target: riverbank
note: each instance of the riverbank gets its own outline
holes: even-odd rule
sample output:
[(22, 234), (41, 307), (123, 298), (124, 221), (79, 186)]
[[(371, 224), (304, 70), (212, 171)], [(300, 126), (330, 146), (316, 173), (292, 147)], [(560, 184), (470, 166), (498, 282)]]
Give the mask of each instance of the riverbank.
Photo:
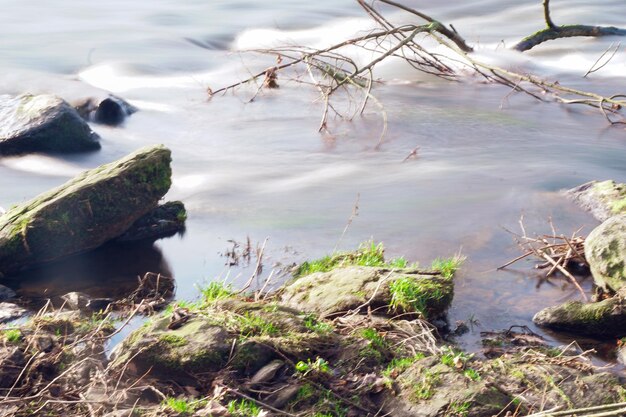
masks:
[[(438, 259), (428, 269), (409, 264), (404, 258), (385, 260), (382, 245), (368, 244), (353, 252), (337, 254), (300, 265), (293, 280), (274, 292), (243, 292), (216, 281), (201, 289), (202, 297), (195, 302), (174, 302), (159, 312), (160, 304), (147, 308), (155, 292), (143, 292), (115, 313), (46, 308), (21, 325), (2, 331), (0, 395), (5, 397), (0, 406), (2, 415), (24, 416), (28, 415), (153, 416), (234, 416), (259, 417), (268, 415), (331, 416), (465, 416), (524, 415), (552, 409), (565, 409), (614, 404), (626, 399), (626, 392), (617, 376), (592, 367), (586, 355), (573, 345), (560, 348), (548, 346), (539, 336), (520, 328), (485, 335), (483, 344), (490, 353), (483, 360), (454, 346), (454, 335), (463, 331), (462, 325), (450, 330), (445, 314), (454, 293), (454, 275), (462, 260), (458, 258)], [(107, 355), (107, 341), (138, 314), (148, 315), (142, 327), (130, 334)]]

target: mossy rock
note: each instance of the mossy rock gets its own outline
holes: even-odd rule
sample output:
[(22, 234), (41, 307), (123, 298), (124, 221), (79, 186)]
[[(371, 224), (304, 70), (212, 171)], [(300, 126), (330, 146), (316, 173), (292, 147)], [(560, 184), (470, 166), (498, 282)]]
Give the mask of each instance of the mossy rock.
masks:
[(624, 298), (626, 294), (626, 289), (623, 289), (613, 297), (599, 302), (585, 303), (578, 301), (570, 301), (563, 304), (546, 308), (538, 312), (533, 318), (533, 322), (537, 325), (563, 331), (598, 337), (621, 337), (626, 335), (626, 302)]
[(135, 221), (127, 231), (115, 240), (119, 242), (125, 242), (143, 240), (154, 240), (165, 237), (184, 232), (185, 228), (185, 222), (187, 218), (187, 212), (183, 203), (179, 201), (173, 201), (164, 203)]
[[(416, 361), (395, 380), (397, 386), (395, 396), (385, 391), (384, 412), (399, 417), (420, 416), (425, 417), (448, 416), (485, 417), (504, 414), (509, 411), (524, 415), (541, 410), (557, 407), (568, 409), (595, 406), (619, 402), (622, 389), (618, 376), (605, 372), (595, 372), (589, 367), (578, 366), (576, 359), (568, 361), (566, 356), (550, 356), (549, 352), (529, 351), (485, 361), (470, 359), (461, 367), (444, 363), (440, 354)], [(475, 370), (473, 379), (467, 376), (467, 369)]]
[(15, 97), (7, 96), (0, 96), (0, 154), (15, 154), (31, 152), (72, 152), (96, 150), (100, 148), (99, 138), (77, 112), (74, 108), (60, 98), (50, 95), (30, 95), (26, 94)]
[(120, 369), (126, 366), (128, 372), (134, 375), (140, 375), (151, 369), (151, 373), (158, 376), (163, 375), (198, 373), (210, 372), (219, 370), (227, 361), (232, 344), (233, 338), (225, 328), (217, 325), (205, 318), (196, 317), (191, 319), (178, 329), (169, 330), (168, 326), (170, 322), (169, 318), (160, 318), (135, 331), (116, 348), (113, 356), (112, 367)]
[[(340, 314), (357, 308), (367, 303), (370, 308), (388, 307), (388, 311), (393, 314), (416, 313), (430, 319), (443, 316), (453, 299), (453, 279), (434, 275), (422, 275), (419, 271), (412, 269), (391, 270), (385, 267), (351, 267), (334, 269), (328, 272), (318, 272), (299, 278), (283, 287), (280, 299), (282, 304), (326, 317)], [(410, 284), (414, 293), (416, 302), (412, 303), (395, 305), (391, 289), (396, 281)]]
[(233, 353), (231, 364), (233, 368), (247, 375), (255, 372), (270, 361), (286, 355), (295, 361), (307, 359), (336, 353), (339, 340), (338, 336), (330, 329), (322, 331), (310, 324), (312, 321), (311, 316), (292, 308), (273, 303), (249, 302), (238, 299), (230, 299), (217, 302), (212, 305), (212, 310), (208, 314), (213, 323), (226, 325), (231, 334), (236, 334), (240, 341)]
[(435, 356), (419, 360), (399, 376), (397, 380), (399, 391), (395, 397), (385, 393), (389, 398), (384, 412), (394, 416), (401, 417), (417, 416), (422, 417), (454, 416), (458, 415), (469, 416), (492, 416), (506, 410), (511, 401), (511, 397), (486, 382), (484, 378), (474, 381), (464, 376), (463, 371), (446, 365), (442, 364), (439, 357)]
[(586, 239), (585, 244), (585, 256), (589, 264), (596, 285), (610, 292), (615, 292), (626, 285), (626, 214), (621, 214), (612, 217), (593, 230)]
[(141, 149), (119, 160), (82, 173), (70, 181), (27, 202), (16, 206), (0, 217), (0, 274), (10, 275), (24, 268), (93, 249), (125, 232), (137, 219), (157, 207), (158, 201), (168, 190), (171, 184), (170, 151), (161, 145)]
[(613, 180), (601, 181), (603, 182), (592, 181), (567, 191), (566, 194), (583, 208), (591, 212), (594, 217), (602, 222), (615, 215), (626, 213), (626, 184), (617, 183)]

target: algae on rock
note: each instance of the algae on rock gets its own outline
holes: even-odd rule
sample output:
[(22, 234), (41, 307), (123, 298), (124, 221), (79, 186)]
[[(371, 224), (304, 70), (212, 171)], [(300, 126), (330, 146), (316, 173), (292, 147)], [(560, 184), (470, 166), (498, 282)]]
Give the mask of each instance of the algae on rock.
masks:
[(27, 202), (16, 206), (0, 217), (0, 274), (6, 275), (18, 272), (22, 268), (46, 262), (93, 249), (125, 232), (136, 220), (156, 207), (160, 199), (168, 190), (171, 184), (170, 150), (160, 145), (141, 149), (119, 160), (82, 173), (70, 181)]

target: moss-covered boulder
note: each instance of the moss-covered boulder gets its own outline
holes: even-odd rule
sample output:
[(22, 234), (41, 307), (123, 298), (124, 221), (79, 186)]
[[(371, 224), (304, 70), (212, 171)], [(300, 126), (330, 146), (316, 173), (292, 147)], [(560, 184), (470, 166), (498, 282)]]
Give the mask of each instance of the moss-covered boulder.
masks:
[(442, 363), (441, 357), (433, 356), (416, 362), (396, 379), (398, 395), (394, 397), (385, 392), (387, 399), (385, 412), (390, 415), (401, 417), (417, 416), (422, 417), (455, 416), (492, 416), (506, 410), (511, 401), (511, 397), (503, 393), (491, 384), (481, 378), (478, 372), (472, 373), (474, 380), (464, 374), (464, 370)]
[(387, 311), (394, 314), (415, 313), (429, 319), (437, 318), (443, 315), (453, 298), (453, 280), (439, 275), (425, 275), (414, 269), (393, 269), (377, 267), (366, 267), (355, 266), (344, 268), (337, 268), (327, 272), (317, 272), (297, 279), (284, 287), (280, 299), (282, 304), (318, 314), (323, 317), (344, 313), (359, 308), (382, 308), (382, 312)]
[(602, 337), (621, 337), (626, 335), (626, 295), (626, 289), (623, 289), (614, 296), (601, 302), (585, 303), (578, 301), (570, 301), (563, 304), (546, 308), (538, 312), (533, 318), (534, 323), (540, 326), (584, 335)]
[(124, 158), (83, 173), (66, 183), (10, 210), (0, 217), (0, 274), (13, 274), (26, 267), (46, 262), (93, 249), (122, 234), (140, 217), (154, 209), (171, 185), (170, 150), (160, 145), (141, 149)]
[(52, 95), (21, 95), (16, 97), (6, 96), (0, 96), (0, 154), (15, 154), (31, 152), (72, 152), (96, 150), (100, 148), (99, 137), (90, 128), (73, 107), (60, 98)]
[(592, 367), (571, 356), (561, 356), (562, 352), (556, 349), (542, 351), (538, 349), (503, 356), (496, 359), (479, 361), (462, 352), (453, 353), (449, 351), (416, 361), (395, 379), (395, 396), (388, 392), (383, 392), (384, 413), (398, 417), (412, 416), (429, 417), (449, 416), (486, 417), (509, 414), (524, 415), (555, 407), (571, 409), (612, 404), (620, 401), (623, 390), (617, 375), (604, 372), (595, 372)]
[(133, 333), (120, 345), (113, 352), (111, 365), (115, 370), (124, 368), (132, 375), (140, 375), (151, 369), (151, 373), (156, 376), (166, 375), (170, 376), (191, 373), (203, 373), (216, 371), (226, 364), (233, 342), (233, 338), (225, 328), (206, 318), (196, 317), (191, 319), (178, 328), (173, 330), (168, 329), (170, 318), (161, 318), (147, 324)]
[(567, 191), (566, 194), (583, 208), (591, 212), (599, 221), (604, 221), (613, 216), (619, 214), (626, 213), (626, 184), (620, 184), (612, 180), (602, 181), (592, 181), (579, 186)]
[(625, 286), (626, 286), (626, 214), (622, 214), (611, 217), (591, 232), (585, 240), (585, 256), (589, 265), (596, 285), (607, 291), (614, 292)]

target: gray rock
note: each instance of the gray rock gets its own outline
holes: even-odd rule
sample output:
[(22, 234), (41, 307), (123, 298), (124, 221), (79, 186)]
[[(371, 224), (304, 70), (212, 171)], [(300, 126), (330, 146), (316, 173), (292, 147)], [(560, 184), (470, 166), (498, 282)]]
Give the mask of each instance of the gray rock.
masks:
[(114, 349), (110, 366), (119, 369), (125, 368), (128, 373), (135, 375), (140, 375), (151, 369), (152, 375), (166, 375), (209, 372), (218, 370), (227, 362), (232, 344), (232, 337), (225, 328), (215, 325), (208, 319), (198, 317), (191, 319), (175, 330), (169, 330), (170, 318), (163, 318), (155, 321), (149, 325), (134, 332), (121, 344)]
[(273, 380), (278, 371), (285, 365), (284, 361), (277, 359), (264, 366), (258, 371), (255, 374), (250, 380), (248, 384), (251, 387), (255, 387), (269, 382)]
[(402, 280), (408, 284), (415, 293), (411, 295), (414, 299), (411, 305), (401, 306), (392, 313), (417, 313), (429, 319), (433, 319), (443, 316), (453, 297), (453, 280), (434, 275), (423, 275), (418, 271), (411, 269), (392, 271), (386, 268), (366, 267), (348, 267), (334, 269), (328, 272), (318, 272), (299, 278), (283, 287), (281, 294), (281, 303), (293, 308), (316, 313), (323, 317), (340, 314), (366, 305), (374, 309), (381, 307), (379, 314), (384, 312), (384, 306), (391, 306), (393, 296), (390, 288), (395, 281)]
[(99, 137), (70, 105), (60, 98), (50, 95), (22, 95), (17, 97), (5, 96), (0, 96), (0, 154), (16, 154), (32, 152), (75, 152), (96, 150), (100, 148)]
[(114, 95), (110, 95), (102, 100), (95, 98), (87, 98), (76, 101), (72, 103), (74, 107), (77, 111), (85, 120), (112, 126), (116, 126), (122, 124), (127, 117), (138, 111), (138, 109), (124, 100)]
[(622, 214), (611, 217), (591, 232), (585, 240), (585, 256), (591, 270), (595, 284), (605, 290), (615, 292), (626, 285), (626, 214)]
[(595, 181), (589, 182), (569, 190), (565, 194), (586, 210), (590, 211), (592, 215), (600, 221), (604, 221), (613, 216), (622, 213), (626, 213), (626, 184), (618, 184), (611, 180), (601, 182)]
[(0, 285), (0, 302), (3, 301), (16, 297), (16, 293), (11, 289), (3, 285)]
[(70, 292), (60, 297), (66, 302), (65, 306), (73, 310), (77, 310), (85, 312), (96, 312), (105, 310), (113, 300), (106, 298), (93, 298), (84, 293), (78, 292)]
[(619, 292), (613, 297), (599, 302), (585, 303), (578, 301), (572, 301), (559, 305), (546, 308), (538, 312), (533, 318), (533, 322), (539, 326), (546, 327), (557, 330), (597, 337), (621, 337), (626, 335), (626, 303), (624, 299), (626, 292), (626, 288)]
[(23, 308), (12, 303), (2, 302), (0, 304), (0, 323), (2, 323), (16, 319), (21, 317), (26, 314), (27, 311)]
[(177, 233), (183, 233), (185, 229), (185, 222), (187, 217), (187, 213), (183, 203), (179, 201), (168, 202), (160, 206), (138, 219), (123, 235), (116, 239), (118, 242), (125, 242), (150, 239), (155, 240), (160, 238), (172, 236)]
[(139, 218), (157, 207), (159, 201), (171, 185), (170, 150), (160, 145), (141, 149), (124, 158), (83, 173), (66, 183), (23, 204), (16, 206), (0, 217), (0, 274), (8, 275), (19, 272), (23, 268), (43, 263), (93, 249), (121, 235)]

